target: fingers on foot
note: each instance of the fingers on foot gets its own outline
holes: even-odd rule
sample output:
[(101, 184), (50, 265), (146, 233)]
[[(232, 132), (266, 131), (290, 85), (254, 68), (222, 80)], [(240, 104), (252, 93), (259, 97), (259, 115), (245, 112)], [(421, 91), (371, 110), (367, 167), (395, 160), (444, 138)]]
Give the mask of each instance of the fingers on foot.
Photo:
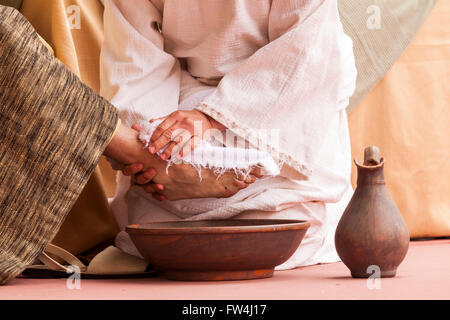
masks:
[(143, 165), (139, 163), (135, 164), (134, 164), (126, 166), (122, 171), (123, 174), (127, 176), (132, 176), (136, 174), (142, 170), (143, 169)]
[(141, 185), (146, 184), (151, 182), (156, 175), (156, 170), (152, 168), (145, 172), (136, 176), (136, 183)]
[(145, 186), (144, 190), (148, 193), (150, 193), (152, 194), (160, 192), (164, 190), (164, 186), (161, 184), (157, 184), (151, 183), (146, 186)]
[(154, 198), (159, 201), (162, 201), (166, 199), (167, 198), (163, 195), (158, 193), (154, 193), (152, 194), (153, 198)]

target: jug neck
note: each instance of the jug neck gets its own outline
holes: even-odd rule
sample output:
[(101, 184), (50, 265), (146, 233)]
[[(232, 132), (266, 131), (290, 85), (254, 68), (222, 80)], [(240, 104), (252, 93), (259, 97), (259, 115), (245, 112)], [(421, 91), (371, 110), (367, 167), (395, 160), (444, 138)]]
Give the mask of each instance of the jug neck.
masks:
[(357, 186), (370, 185), (385, 185), (384, 172), (384, 161), (383, 158), (380, 164), (374, 165), (368, 165), (360, 164), (356, 159), (355, 162), (357, 169)]

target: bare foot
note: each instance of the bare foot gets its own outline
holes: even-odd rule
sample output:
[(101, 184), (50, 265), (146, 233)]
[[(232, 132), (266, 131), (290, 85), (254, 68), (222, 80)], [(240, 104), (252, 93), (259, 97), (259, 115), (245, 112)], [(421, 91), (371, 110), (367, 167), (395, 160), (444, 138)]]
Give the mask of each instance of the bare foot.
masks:
[[(243, 176), (236, 176), (235, 171), (229, 171), (224, 173), (218, 177), (212, 170), (204, 168), (201, 171), (201, 180), (197, 170), (192, 165), (186, 164), (172, 165), (168, 171), (168, 175), (162, 176), (158, 180), (155, 176), (154, 182), (164, 184), (164, 190), (159, 192), (169, 200), (174, 200), (200, 198), (224, 198), (232, 196), (241, 190), (247, 188), (249, 184), (253, 183), (256, 179), (255, 175), (249, 174), (245, 180)], [(161, 180), (167, 180), (162, 183)]]

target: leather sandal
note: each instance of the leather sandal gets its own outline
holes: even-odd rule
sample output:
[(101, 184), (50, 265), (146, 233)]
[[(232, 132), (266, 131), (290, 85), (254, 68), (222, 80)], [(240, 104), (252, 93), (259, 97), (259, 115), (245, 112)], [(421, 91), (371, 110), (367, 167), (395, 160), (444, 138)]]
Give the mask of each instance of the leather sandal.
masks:
[[(66, 250), (53, 244), (49, 244), (44, 251), (37, 259), (43, 264), (36, 264), (28, 266), (21, 274), (22, 277), (41, 278), (67, 278), (79, 271), (81, 279), (105, 279), (157, 277), (158, 272), (152, 265), (148, 265), (145, 261), (139, 258), (123, 252), (116, 247), (110, 246), (95, 256), (87, 267), (75, 256)], [(60, 263), (52, 257), (56, 257), (60, 260), (66, 263)]]

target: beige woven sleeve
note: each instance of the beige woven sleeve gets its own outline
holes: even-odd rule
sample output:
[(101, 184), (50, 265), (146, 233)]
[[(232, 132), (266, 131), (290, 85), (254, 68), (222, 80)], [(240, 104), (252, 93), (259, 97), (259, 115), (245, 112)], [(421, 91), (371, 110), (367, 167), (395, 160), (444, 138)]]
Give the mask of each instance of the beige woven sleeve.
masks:
[(32, 27), (20, 13), (12, 8), (0, 6), (0, 271), (0, 284), (4, 284), (15, 277), (38, 256), (55, 235), (67, 214), (79, 195), (113, 135), (118, 123), (118, 112), (113, 106), (85, 85), (47, 50)]

